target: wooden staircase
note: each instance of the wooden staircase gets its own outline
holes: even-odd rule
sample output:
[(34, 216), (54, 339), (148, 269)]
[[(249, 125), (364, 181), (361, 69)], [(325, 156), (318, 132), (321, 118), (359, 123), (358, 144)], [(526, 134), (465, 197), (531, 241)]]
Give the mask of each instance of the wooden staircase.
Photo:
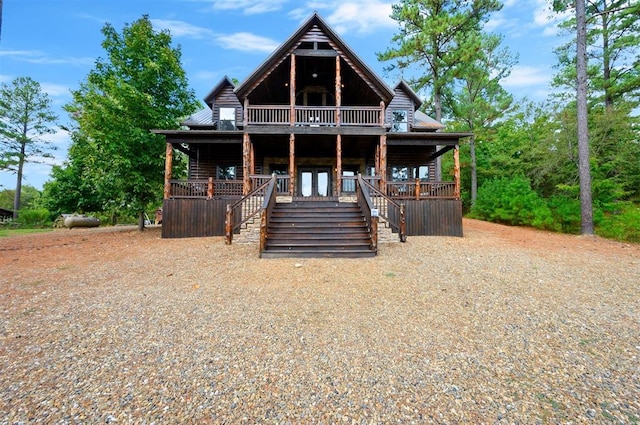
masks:
[(308, 258), (331, 257), (353, 258), (372, 257), (376, 255), (376, 251), (372, 249), (371, 237), (361, 209), (357, 203), (330, 201), (295, 201), (291, 203), (279, 203), (274, 207), (269, 221), (265, 250), (260, 254), (264, 258), (276, 258), (293, 257)]

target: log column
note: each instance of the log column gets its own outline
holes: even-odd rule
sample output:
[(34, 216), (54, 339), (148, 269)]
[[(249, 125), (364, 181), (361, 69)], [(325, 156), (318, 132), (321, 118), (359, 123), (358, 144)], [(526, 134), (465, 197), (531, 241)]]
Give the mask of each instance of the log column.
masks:
[(296, 55), (291, 53), (290, 76), (289, 86), (290, 90), (290, 126), (295, 126), (296, 116), (295, 106), (296, 100)]
[(380, 180), (380, 191), (386, 194), (387, 172), (387, 135), (381, 135), (380, 138), (379, 154)]
[(243, 195), (247, 195), (251, 190), (251, 183), (250, 179), (251, 171), (251, 145), (249, 133), (244, 132), (243, 137)]
[(336, 135), (336, 192), (337, 196), (341, 196), (342, 182), (342, 141), (341, 134)]
[(461, 185), (460, 178), (460, 167), (459, 150), (459, 146), (454, 147), (454, 176), (455, 184), (454, 195), (455, 199), (459, 200), (460, 198)]
[(338, 127), (341, 125), (341, 91), (342, 87), (341, 78), (341, 60), (339, 54), (336, 58), (336, 62), (335, 66), (336, 70), (335, 87), (335, 101), (336, 105), (335, 118), (335, 122)]
[(169, 199), (171, 195), (171, 185), (170, 181), (172, 177), (173, 148), (172, 143), (168, 142), (166, 144), (165, 174), (164, 179), (164, 199)]
[(290, 194), (293, 196), (295, 192), (295, 135), (290, 133), (289, 144), (289, 174), (290, 178), (289, 189)]

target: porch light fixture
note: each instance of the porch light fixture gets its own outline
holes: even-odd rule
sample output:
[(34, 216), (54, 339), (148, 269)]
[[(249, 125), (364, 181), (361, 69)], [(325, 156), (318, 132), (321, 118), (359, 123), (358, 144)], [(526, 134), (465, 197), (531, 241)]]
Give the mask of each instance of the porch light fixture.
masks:
[(312, 76), (314, 79), (318, 77), (318, 75), (315, 71), (313, 74), (312, 72)]

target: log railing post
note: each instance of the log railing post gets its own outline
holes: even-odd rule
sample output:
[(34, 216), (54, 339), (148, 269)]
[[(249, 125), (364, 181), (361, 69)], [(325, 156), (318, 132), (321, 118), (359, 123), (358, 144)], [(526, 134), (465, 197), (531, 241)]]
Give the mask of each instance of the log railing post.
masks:
[(225, 242), (228, 246), (232, 243), (233, 235), (233, 211), (230, 204), (227, 204), (225, 219)]
[(209, 177), (208, 179), (207, 192), (207, 199), (212, 199), (214, 195), (214, 190), (213, 177)]
[(171, 185), (170, 181), (172, 177), (172, 168), (173, 152), (173, 148), (172, 143), (168, 142), (166, 145), (165, 171), (164, 186), (164, 199), (169, 199), (171, 195)]
[(381, 135), (380, 138), (379, 154), (380, 170), (380, 186), (379, 190), (384, 194), (387, 194), (387, 170), (386, 172), (387, 164), (387, 139), (386, 135)]
[(378, 225), (379, 217), (377, 216), (372, 216), (371, 219), (371, 247), (372, 251), (377, 252), (378, 246)]
[(420, 200), (421, 195), (420, 178), (416, 178), (415, 194), (416, 200)]
[(459, 152), (459, 148), (457, 145), (454, 149), (454, 177), (455, 183), (454, 196), (456, 200), (460, 199), (461, 192), (460, 185), (460, 165)]
[(406, 242), (406, 230), (405, 209), (405, 204), (403, 203), (401, 204), (400, 205), (400, 219), (399, 226), (400, 228), (399, 233), (400, 241), (402, 242)]

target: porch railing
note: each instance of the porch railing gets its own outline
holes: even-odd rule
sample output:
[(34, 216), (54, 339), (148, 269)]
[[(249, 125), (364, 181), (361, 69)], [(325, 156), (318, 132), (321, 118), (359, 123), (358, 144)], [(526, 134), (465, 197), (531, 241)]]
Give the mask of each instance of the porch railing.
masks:
[(417, 200), (438, 198), (443, 199), (456, 199), (456, 186), (455, 182), (425, 182), (418, 180), (413, 181), (393, 182), (387, 182), (387, 195), (394, 199), (413, 199)]
[(356, 186), (356, 194), (357, 202), (364, 215), (365, 220), (367, 224), (368, 230), (371, 237), (371, 250), (377, 253), (378, 241), (378, 227), (379, 215), (376, 213), (376, 209), (370, 196), (368, 187), (364, 183), (363, 178), (358, 178)]
[(216, 180), (210, 178), (208, 179), (170, 180), (170, 198), (208, 198), (230, 196), (228, 197), (242, 196), (243, 182), (240, 180)]
[[(353, 107), (347, 106), (339, 107), (331, 106), (327, 107), (307, 106), (294, 106), (295, 115), (294, 125), (299, 126), (333, 126), (337, 125), (338, 113), (340, 116), (340, 125), (345, 126), (381, 126), (381, 116), (382, 108), (377, 106), (363, 106)], [(247, 110), (249, 125), (291, 125), (290, 118), (291, 109), (289, 105), (250, 105)]]
[(400, 204), (396, 202), (377, 188), (372, 184), (359, 175), (358, 178), (358, 185), (367, 188), (371, 200), (379, 215), (385, 219), (388, 222), (392, 229), (398, 233), (401, 242), (406, 242), (406, 225), (404, 204)]
[[(290, 177), (287, 173), (287, 175), (276, 174), (276, 184), (275, 191), (276, 195), (290, 195), (289, 187)], [(250, 175), (251, 183), (251, 187), (254, 188), (258, 187), (271, 179), (273, 175)]]
[(276, 179), (273, 176), (271, 179), (263, 183), (241, 199), (234, 203), (227, 206), (225, 221), (225, 228), (226, 244), (232, 244), (233, 235), (239, 228), (262, 209), (265, 195), (269, 189), (273, 191)]

